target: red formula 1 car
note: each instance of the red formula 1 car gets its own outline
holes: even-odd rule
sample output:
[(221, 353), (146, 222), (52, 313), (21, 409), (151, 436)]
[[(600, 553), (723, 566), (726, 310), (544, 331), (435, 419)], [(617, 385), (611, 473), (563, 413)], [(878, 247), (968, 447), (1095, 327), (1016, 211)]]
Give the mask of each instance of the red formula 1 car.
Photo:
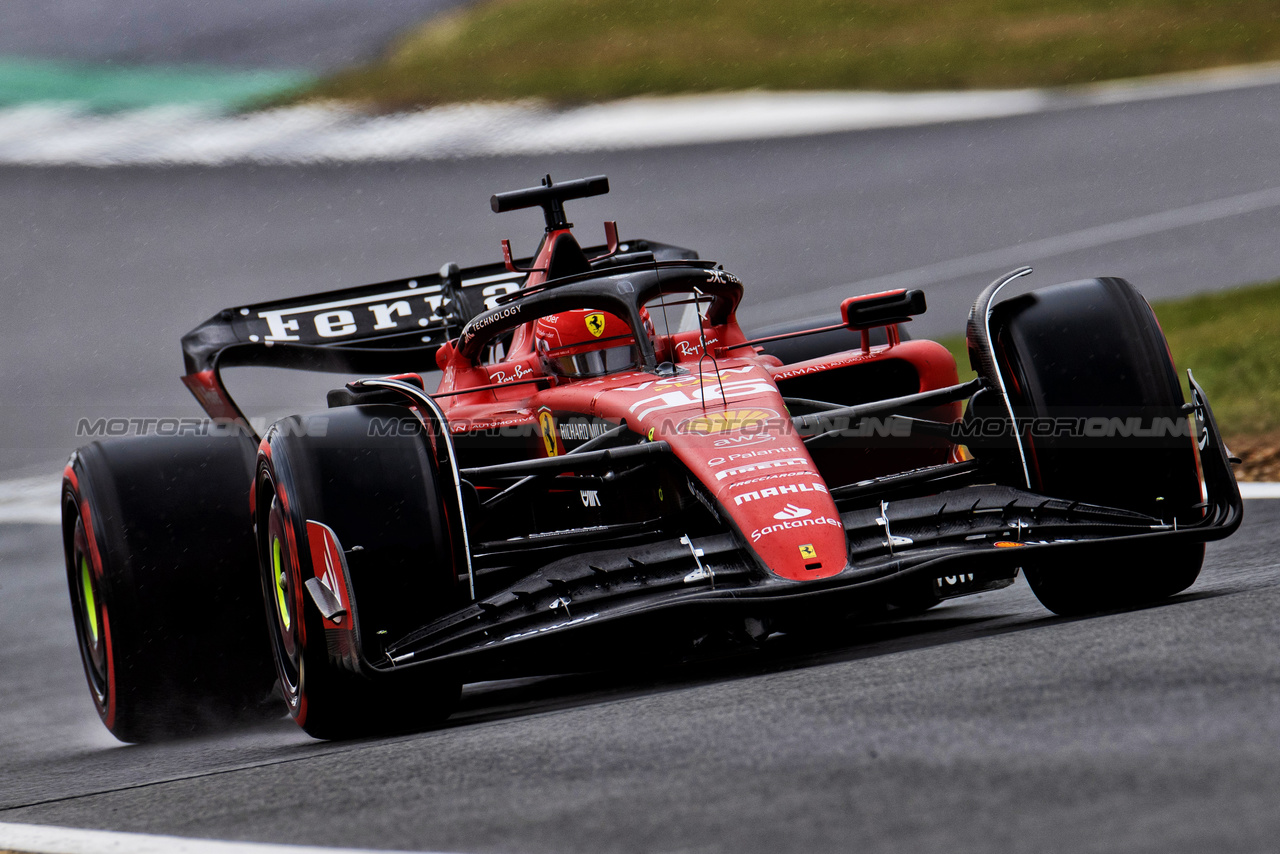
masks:
[[(1207, 401), (1192, 378), (1188, 405), (1149, 305), (1123, 280), (1106, 278), (1066, 283), (995, 303), (996, 292), (1027, 269), (1003, 276), (980, 294), (968, 321), (968, 351), (978, 379), (960, 383), (952, 355), (936, 342), (905, 339), (898, 326), (926, 308), (919, 290), (850, 296), (830, 322), (747, 336), (734, 317), (744, 289), (737, 277), (686, 249), (639, 239), (622, 243), (606, 222), (607, 245), (583, 250), (563, 213), (566, 200), (608, 192), (603, 176), (555, 184), (493, 196), (494, 211), (541, 206), (547, 227), (535, 257), (516, 262), (504, 240), (505, 262), (223, 311), (183, 338), (188, 384), (212, 419), (194, 429), (94, 443), (74, 453), (64, 480), (64, 540), (76, 629), (91, 692), (105, 725), (123, 741), (145, 740), (278, 711), (281, 693), (293, 718), (311, 735), (330, 739), (425, 725), (448, 714), (463, 683), (522, 674), (606, 667), (628, 657), (679, 654), (710, 635), (753, 639), (849, 617), (918, 612), (942, 600), (1010, 585), (1021, 568), (1040, 602), (1061, 615), (1125, 606), (1177, 594), (1197, 578), (1207, 540), (1228, 536), (1241, 522), (1242, 503)], [(219, 370), (237, 364), (381, 375), (332, 391), (323, 414), (279, 420), (259, 438), (226, 392)], [(423, 374), (440, 370), (437, 388), (426, 387)]]

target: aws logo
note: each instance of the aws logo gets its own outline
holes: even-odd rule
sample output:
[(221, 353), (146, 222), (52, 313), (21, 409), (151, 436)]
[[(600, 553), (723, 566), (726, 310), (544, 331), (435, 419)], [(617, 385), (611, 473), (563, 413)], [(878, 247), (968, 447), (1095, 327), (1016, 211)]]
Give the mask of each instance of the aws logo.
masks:
[(754, 431), (761, 431), (770, 419), (778, 417), (778, 413), (770, 409), (756, 408), (755, 409), (729, 410), (709, 413), (686, 420), (679, 425), (678, 432), (686, 434), (707, 435), (727, 432)]

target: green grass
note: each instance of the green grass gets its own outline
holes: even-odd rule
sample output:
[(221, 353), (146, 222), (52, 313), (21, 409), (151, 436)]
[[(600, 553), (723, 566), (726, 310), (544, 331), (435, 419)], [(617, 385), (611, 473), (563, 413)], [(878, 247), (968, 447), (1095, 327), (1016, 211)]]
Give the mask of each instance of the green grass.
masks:
[[(1185, 387), (1185, 369), (1190, 368), (1207, 393), (1222, 432), (1228, 437), (1258, 435), (1280, 430), (1280, 281), (1181, 300), (1154, 302), (1153, 307), (1165, 333)], [(939, 339), (955, 355), (964, 380), (972, 377), (962, 335)]]
[(942, 344), (949, 350), (956, 361), (960, 382), (966, 382), (972, 380), (977, 376), (970, 366), (964, 335), (952, 335), (934, 339)]
[(1051, 86), (1280, 59), (1280, 5), (1274, 0), (487, 0), (438, 18), (403, 38), (381, 61), (333, 76), (310, 91), (307, 97), (334, 97), (393, 107), (476, 100), (537, 97), (559, 102), (595, 101), (637, 95), (752, 89), (792, 90), (855, 89), (900, 90)]
[(1208, 395), (1225, 436), (1258, 434), (1280, 430), (1280, 280), (1269, 284), (1171, 302), (1159, 302), (1153, 306), (1164, 330), (1176, 363), (1183, 372), (1189, 367)]

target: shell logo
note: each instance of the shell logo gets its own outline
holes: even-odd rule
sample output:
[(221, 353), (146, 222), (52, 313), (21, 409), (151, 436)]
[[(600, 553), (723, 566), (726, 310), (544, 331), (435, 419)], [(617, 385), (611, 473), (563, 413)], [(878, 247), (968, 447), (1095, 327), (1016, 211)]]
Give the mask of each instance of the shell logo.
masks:
[(679, 425), (678, 432), (686, 434), (707, 435), (734, 431), (754, 430), (759, 433), (770, 419), (778, 417), (777, 413), (771, 409), (757, 408), (758, 409), (729, 410), (714, 412), (688, 419)]

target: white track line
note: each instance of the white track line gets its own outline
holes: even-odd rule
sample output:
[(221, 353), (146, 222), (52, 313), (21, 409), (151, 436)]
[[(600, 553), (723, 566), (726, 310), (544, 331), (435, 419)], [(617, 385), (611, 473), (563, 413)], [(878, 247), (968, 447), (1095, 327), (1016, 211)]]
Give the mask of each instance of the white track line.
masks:
[(537, 102), (461, 104), (376, 117), (338, 106), (302, 106), (229, 117), (197, 106), (149, 108), (106, 116), (91, 114), (68, 104), (31, 104), (0, 110), (0, 165), (219, 165), (239, 163), (286, 164), (418, 160), (596, 151), (801, 136), (822, 133), (994, 118), (1058, 109), (1156, 99), (1280, 83), (1280, 64), (1266, 64), (1055, 90), (1035, 89), (988, 91), (901, 93), (865, 92), (756, 92), (639, 98), (558, 110)]
[(178, 837), (72, 829), (35, 825), (0, 823), (0, 850), (9, 850), (32, 854), (372, 854), (372, 849), (331, 848), (203, 840)]
[(1241, 482), (1239, 486), (1242, 497), (1246, 499), (1275, 499), (1280, 498), (1280, 483), (1270, 482)]
[(818, 299), (828, 294), (867, 293), (937, 284), (995, 269), (1007, 269), (1037, 260), (1181, 228), (1280, 207), (1280, 186), (1247, 193), (1092, 227), (1044, 239), (1014, 245), (842, 285), (828, 287), (805, 294), (806, 299)]

